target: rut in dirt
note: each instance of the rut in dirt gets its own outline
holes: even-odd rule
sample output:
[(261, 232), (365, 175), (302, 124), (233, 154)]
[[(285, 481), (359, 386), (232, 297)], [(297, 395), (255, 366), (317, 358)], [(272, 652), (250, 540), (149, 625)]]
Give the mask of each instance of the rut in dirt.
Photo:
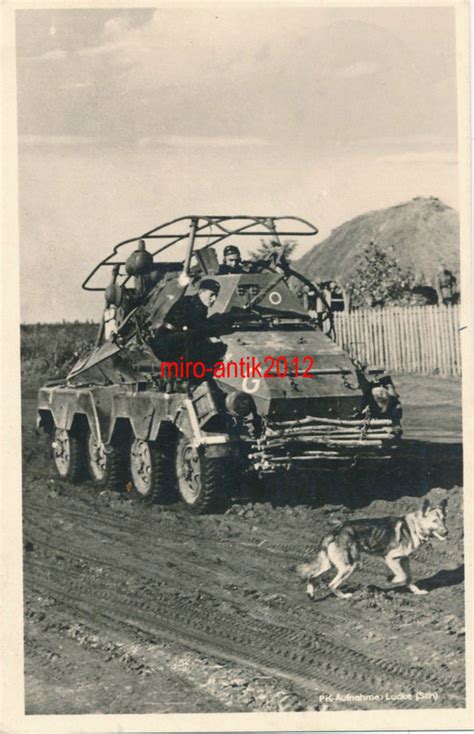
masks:
[[(207, 655), (258, 669), (286, 680), (307, 701), (314, 701), (316, 694), (343, 691), (349, 694), (370, 693), (375, 690), (402, 691), (411, 688), (443, 691), (443, 705), (462, 706), (463, 686), (454, 672), (411, 663), (401, 655), (385, 656), (369, 652), (368, 647), (346, 633), (360, 608), (360, 602), (316, 607), (306, 601), (296, 580), (290, 587), (288, 561), (281, 563), (288, 550), (270, 541), (257, 548), (252, 539), (229, 539), (212, 530), (215, 524), (210, 518), (199, 521), (197, 528), (190, 523), (176, 536), (175, 523), (166, 526), (173, 513), (167, 513), (159, 522), (105, 512), (95, 513), (93, 508), (75, 509), (64, 502), (52, 516), (47, 506), (29, 500), (27, 516), (35, 519), (25, 523), (25, 537), (35, 550), (28, 554), (26, 582), (30, 591), (49, 594), (81, 618), (92, 620), (101, 626), (165, 640), (173, 640)], [(311, 536), (304, 531), (292, 548), (294, 562), (308, 548)], [(373, 625), (375, 629), (385, 627), (388, 615), (381, 614), (381, 620)], [(208, 537), (199, 539), (199, 531), (210, 525)], [(274, 593), (268, 593), (269, 574), (274, 578)], [(427, 705), (401, 701), (398, 706)], [(404, 610), (407, 621), (413, 609)]]

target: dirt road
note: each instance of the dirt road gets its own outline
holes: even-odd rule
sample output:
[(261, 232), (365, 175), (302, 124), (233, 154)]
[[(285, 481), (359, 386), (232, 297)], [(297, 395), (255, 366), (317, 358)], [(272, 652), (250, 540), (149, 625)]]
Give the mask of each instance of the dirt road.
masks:
[[(260, 488), (260, 496), (242, 497), (223, 515), (194, 517), (180, 507), (148, 507), (125, 496), (101, 492), (91, 483), (75, 487), (55, 478), (45, 438), (36, 436), (32, 428), (34, 400), (24, 400), (24, 508), (26, 713), (128, 713), (251, 711), (436, 707), (464, 706), (464, 655), (461, 458), (454, 428), (450, 437), (436, 435), (437, 442), (407, 440), (403, 457), (388, 480), (381, 478), (366, 487), (361, 480), (349, 482), (332, 478), (316, 487), (294, 480)], [(432, 593), (420, 598), (388, 584), (385, 564), (370, 557), (349, 582), (356, 594), (346, 602), (321, 593), (319, 602), (309, 603), (293, 567), (311, 555), (332, 518), (403, 513), (415, 509), (423, 495), (436, 500), (448, 495), (449, 541), (422, 546), (412, 561), (414, 577)], [(389, 497), (380, 500), (380, 482), (391, 491)], [(418, 407), (414, 405), (411, 420), (415, 426)], [(453, 411), (453, 394), (445, 401)], [(441, 400), (437, 419), (444, 418)]]

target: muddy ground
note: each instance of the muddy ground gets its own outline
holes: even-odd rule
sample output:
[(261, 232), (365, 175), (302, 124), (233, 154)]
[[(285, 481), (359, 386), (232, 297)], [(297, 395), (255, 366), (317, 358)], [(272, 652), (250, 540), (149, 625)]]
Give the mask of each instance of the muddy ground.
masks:
[[(397, 383), (405, 403), (405, 440), (402, 455), (387, 477), (379, 473), (372, 482), (360, 476), (346, 480), (336, 475), (305, 483), (300, 476), (241, 490), (225, 514), (195, 517), (180, 506), (148, 507), (129, 497), (100, 491), (90, 482), (76, 487), (55, 478), (46, 438), (34, 433), (35, 396), (24, 391), (24, 512), (26, 713), (33, 714), (287, 711), (464, 706), (464, 598), (462, 547), (462, 463), (460, 439), (460, 383), (441, 378), (398, 377)], [(434, 500), (447, 496), (449, 539), (444, 543), (434, 541), (419, 549), (411, 562), (415, 580), (431, 593), (417, 597), (387, 583), (387, 567), (377, 558), (368, 558), (347, 585), (356, 593), (346, 601), (321, 593), (316, 602), (308, 601), (294, 567), (311, 557), (320, 538), (335, 518), (401, 514), (415, 509), (425, 495)]]

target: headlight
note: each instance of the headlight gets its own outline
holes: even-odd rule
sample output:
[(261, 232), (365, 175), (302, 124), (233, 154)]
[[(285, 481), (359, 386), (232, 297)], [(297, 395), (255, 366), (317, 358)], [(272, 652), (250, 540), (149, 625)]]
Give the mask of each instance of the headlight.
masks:
[(234, 391), (226, 396), (225, 403), (227, 411), (235, 416), (243, 417), (251, 413), (254, 408), (254, 402), (252, 397), (246, 393), (238, 391)]

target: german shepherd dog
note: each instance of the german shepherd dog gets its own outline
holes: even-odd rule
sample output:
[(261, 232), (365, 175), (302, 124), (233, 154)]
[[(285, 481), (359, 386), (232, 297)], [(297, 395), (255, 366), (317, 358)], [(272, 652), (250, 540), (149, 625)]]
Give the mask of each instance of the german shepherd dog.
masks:
[(445, 523), (447, 500), (443, 500), (438, 506), (431, 507), (429, 501), (425, 499), (420, 509), (401, 517), (388, 517), (352, 520), (342, 523), (330, 534), (326, 535), (320, 543), (318, 555), (314, 561), (297, 567), (298, 574), (307, 581), (306, 593), (313, 600), (315, 595), (315, 579), (334, 566), (336, 574), (327, 587), (339, 598), (351, 597), (352, 593), (344, 593), (338, 588), (357, 568), (362, 552), (380, 556), (384, 559), (393, 575), (389, 580), (394, 584), (407, 585), (411, 592), (417, 594), (429, 593), (412, 583), (408, 557), (422, 544), (432, 538), (442, 541), (446, 540), (448, 533)]

